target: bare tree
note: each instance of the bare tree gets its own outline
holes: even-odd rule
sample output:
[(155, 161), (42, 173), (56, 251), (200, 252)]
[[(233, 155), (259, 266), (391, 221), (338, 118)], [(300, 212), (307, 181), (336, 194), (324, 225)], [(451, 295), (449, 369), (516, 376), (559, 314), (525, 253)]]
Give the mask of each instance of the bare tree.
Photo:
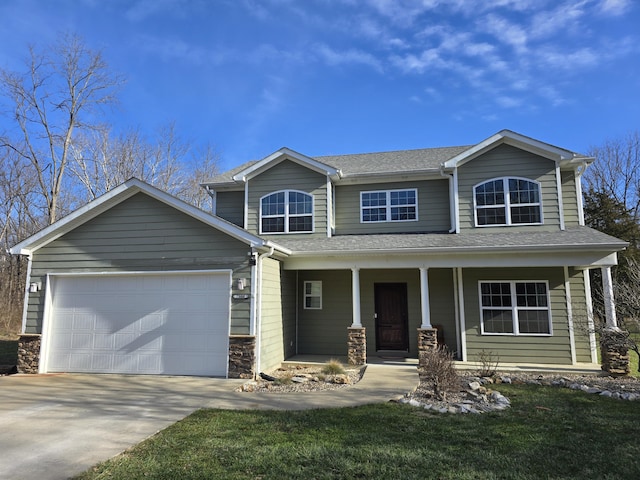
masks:
[(90, 201), (133, 177), (140, 179), (182, 199), (200, 208), (204, 207), (209, 198), (205, 191), (200, 185), (202, 179), (214, 175), (218, 170), (219, 156), (210, 144), (201, 150), (196, 150), (189, 141), (183, 139), (178, 133), (174, 122), (159, 129), (154, 139), (148, 140), (136, 129), (114, 138), (108, 129), (97, 130), (77, 139), (72, 150), (73, 159), (69, 164), (69, 170), (81, 187), (79, 194), (84, 202)]
[(587, 190), (591, 190), (608, 196), (623, 206), (629, 213), (637, 224), (640, 220), (640, 132), (634, 131), (620, 138), (606, 140), (602, 145), (591, 147), (589, 153), (597, 161), (585, 172), (585, 178)]
[(100, 52), (90, 50), (77, 35), (63, 35), (57, 44), (40, 52), (34, 47), (30, 47), (25, 71), (21, 73), (4, 70), (0, 70), (0, 86), (8, 103), (16, 128), (12, 135), (6, 135), (0, 141), (1, 145), (13, 151), (30, 166), (45, 204), (46, 223), (51, 224), (58, 218), (60, 196), (66, 181), (65, 173), (70, 160), (73, 143), (77, 132), (90, 131), (100, 127), (98, 116), (101, 107), (114, 103), (116, 91), (123, 81), (120, 77), (111, 73)]

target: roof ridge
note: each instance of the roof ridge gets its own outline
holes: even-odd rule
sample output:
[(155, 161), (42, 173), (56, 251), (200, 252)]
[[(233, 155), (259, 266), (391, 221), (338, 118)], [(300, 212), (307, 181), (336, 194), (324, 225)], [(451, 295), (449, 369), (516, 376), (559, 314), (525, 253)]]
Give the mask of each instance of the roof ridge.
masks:
[(369, 152), (351, 153), (335, 154), (327, 155), (311, 156), (311, 158), (318, 159), (330, 157), (358, 156), (368, 155), (383, 154), (390, 154), (406, 152), (415, 152), (429, 150), (441, 150), (454, 149), (469, 148), (474, 145), (459, 145), (457, 146), (424, 147), (423, 148), (403, 149), (393, 150), (375, 151)]

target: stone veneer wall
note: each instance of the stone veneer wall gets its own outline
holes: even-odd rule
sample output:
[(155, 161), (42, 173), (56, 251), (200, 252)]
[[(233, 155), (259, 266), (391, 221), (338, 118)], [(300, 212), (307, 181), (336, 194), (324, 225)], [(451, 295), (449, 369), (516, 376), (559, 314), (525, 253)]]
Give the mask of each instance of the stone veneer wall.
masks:
[(622, 376), (630, 374), (630, 359), (627, 342), (627, 336), (624, 332), (615, 330), (606, 330), (601, 333), (600, 341), (602, 364), (601, 366), (602, 370), (613, 376)]
[(418, 349), (419, 367), (424, 367), (424, 355), (427, 351), (437, 347), (438, 344), (437, 337), (438, 330), (435, 328), (418, 328)]
[(348, 327), (348, 363), (351, 365), (366, 365), (366, 329), (363, 327)]
[(19, 373), (28, 374), (37, 374), (39, 371), (40, 349), (41, 343), (41, 335), (23, 335), (19, 338), (18, 345), (18, 352), (17, 367)]
[(229, 367), (228, 378), (251, 379), (255, 378), (256, 348), (256, 340), (254, 336), (229, 336)]

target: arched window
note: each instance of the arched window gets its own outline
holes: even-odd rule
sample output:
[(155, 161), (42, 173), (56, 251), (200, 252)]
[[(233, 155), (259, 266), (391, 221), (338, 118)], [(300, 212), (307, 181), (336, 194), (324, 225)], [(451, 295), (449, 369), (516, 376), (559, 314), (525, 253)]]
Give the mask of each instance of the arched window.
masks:
[(538, 182), (516, 177), (504, 177), (490, 180), (474, 186), (474, 195), (476, 226), (509, 225), (542, 224), (540, 185)]
[(283, 190), (265, 196), (261, 198), (260, 210), (260, 233), (286, 233), (309, 232), (313, 231), (313, 196), (303, 192), (291, 190)]

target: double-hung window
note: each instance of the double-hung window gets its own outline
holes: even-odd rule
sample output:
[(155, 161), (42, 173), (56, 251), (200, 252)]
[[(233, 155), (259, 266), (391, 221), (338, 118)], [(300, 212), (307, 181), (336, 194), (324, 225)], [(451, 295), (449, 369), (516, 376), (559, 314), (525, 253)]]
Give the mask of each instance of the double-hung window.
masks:
[(515, 177), (504, 177), (490, 180), (474, 186), (474, 194), (476, 226), (538, 224), (542, 223), (540, 184), (534, 181)]
[(260, 229), (261, 233), (288, 233), (309, 232), (313, 231), (313, 196), (303, 192), (291, 190), (283, 190), (265, 196), (261, 198), (260, 209)]
[(415, 221), (418, 219), (417, 204), (417, 189), (407, 189), (405, 190), (371, 191), (361, 192), (360, 196), (361, 204), (361, 222), (365, 223), (376, 222), (390, 222)]
[(304, 309), (312, 309), (318, 310), (322, 309), (322, 281), (304, 281)]
[(480, 282), (479, 287), (481, 318), (482, 334), (529, 335), (551, 335), (551, 317), (548, 286), (547, 282), (533, 281), (500, 281), (496, 282)]

